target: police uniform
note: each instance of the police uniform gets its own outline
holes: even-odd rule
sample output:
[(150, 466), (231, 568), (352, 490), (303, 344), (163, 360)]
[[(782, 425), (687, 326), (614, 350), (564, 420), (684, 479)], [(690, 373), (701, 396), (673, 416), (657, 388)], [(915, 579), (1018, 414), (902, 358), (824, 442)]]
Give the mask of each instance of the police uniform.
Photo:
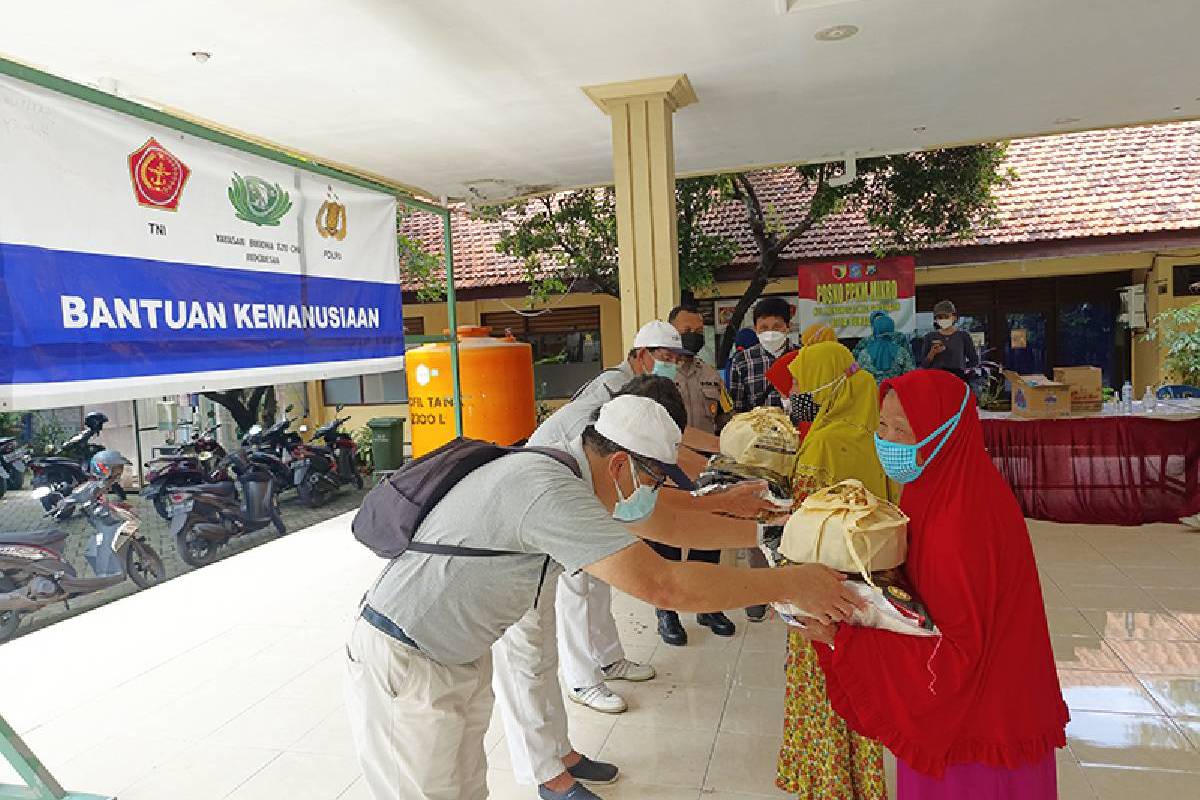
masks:
[(714, 367), (701, 359), (694, 357), (681, 359), (678, 364), (676, 383), (682, 395), (687, 413), (689, 426), (708, 433), (717, 434), (728, 419), (733, 407), (732, 402), (720, 375)]
[[(714, 367), (697, 357), (685, 358), (679, 360), (675, 381), (682, 395), (687, 413), (689, 426), (716, 435), (731, 416), (733, 406), (732, 400), (720, 375)], [(692, 550), (688, 554), (688, 560), (717, 564), (720, 559), (720, 550)], [(654, 542), (648, 542), (654, 550), (668, 560), (679, 561), (682, 557), (681, 548)]]

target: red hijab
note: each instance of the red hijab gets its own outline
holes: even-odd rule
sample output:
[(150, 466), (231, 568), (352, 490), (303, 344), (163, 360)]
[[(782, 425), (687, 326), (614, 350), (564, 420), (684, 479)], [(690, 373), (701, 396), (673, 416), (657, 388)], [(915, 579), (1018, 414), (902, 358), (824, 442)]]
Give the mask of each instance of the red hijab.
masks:
[[(818, 646), (832, 705), (854, 730), (883, 744), (912, 768), (937, 779), (949, 765), (971, 763), (1013, 768), (1045, 758), (1054, 748), (1063, 747), (1068, 716), (1056, 673), (1035, 560), (1025, 521), (1012, 492), (992, 463), (984, 447), (978, 414), (972, 397), (947, 442), (918, 479), (904, 487), (900, 505), (910, 518), (907, 573), (942, 634), (941, 640), (906, 636), (875, 629), (841, 625), (834, 649)], [(943, 371), (919, 370), (881, 384), (880, 399), (895, 391), (919, 442), (959, 411), (967, 388), (960, 379)], [(937, 441), (921, 450), (927, 459)]]

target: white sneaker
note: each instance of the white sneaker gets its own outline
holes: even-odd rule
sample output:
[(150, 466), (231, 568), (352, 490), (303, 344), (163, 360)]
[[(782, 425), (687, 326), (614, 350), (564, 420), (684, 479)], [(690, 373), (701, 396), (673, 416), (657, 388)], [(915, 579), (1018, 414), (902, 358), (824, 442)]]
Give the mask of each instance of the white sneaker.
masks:
[(599, 712), (611, 714), (618, 714), (626, 711), (628, 707), (623, 698), (611, 691), (605, 683), (600, 683), (595, 686), (579, 689), (573, 688), (568, 690), (568, 697), (574, 702)]
[(607, 680), (623, 680), (633, 682), (641, 682), (648, 681), (656, 677), (656, 670), (652, 665), (642, 664), (623, 658), (602, 669)]

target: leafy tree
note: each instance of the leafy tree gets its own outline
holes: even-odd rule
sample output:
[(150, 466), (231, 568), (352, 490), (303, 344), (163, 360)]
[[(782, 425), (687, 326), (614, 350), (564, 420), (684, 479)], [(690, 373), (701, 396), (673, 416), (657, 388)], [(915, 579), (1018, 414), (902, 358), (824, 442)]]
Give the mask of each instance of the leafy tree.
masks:
[[(619, 278), (615, 190), (610, 187), (570, 191), (529, 201), (491, 207), (476, 213), (479, 218), (500, 223), (503, 230), (496, 250), (523, 263), (531, 301), (542, 301), (577, 288), (619, 297)], [(720, 176), (682, 179), (676, 185), (679, 266), (682, 286), (686, 291), (712, 286), (716, 270), (726, 265), (738, 249), (735, 241), (706, 231), (702, 225), (703, 216), (723, 201), (725, 181)]]
[(1152, 320), (1152, 326), (1145, 335), (1146, 340), (1159, 343), (1164, 369), (1167, 375), (1185, 385), (1200, 386), (1200, 301), (1185, 306), (1173, 308), (1159, 314)]
[(277, 405), (274, 388), (270, 386), (261, 386), (250, 389), (236, 389), (220, 392), (202, 392), (203, 396), (228, 410), (237, 425), (239, 438), (254, 425), (260, 423), (268, 424), (273, 422), (277, 411)]
[(940, 241), (964, 238), (993, 219), (995, 191), (1016, 176), (1003, 167), (1006, 144), (987, 144), (857, 160), (857, 178), (842, 187), (829, 183), (842, 172), (839, 163), (795, 166), (806, 199), (799, 220), (784, 223), (775, 207), (762, 201), (756, 185), (765, 173), (740, 173), (727, 176), (727, 194), (741, 204), (759, 256), (747, 288), (735, 308), (728, 328), (718, 345), (717, 363), (724, 363), (732, 349), (734, 338), (745, 316), (771, 280), (790, 245), (833, 215), (846, 211), (863, 212), (875, 235), (873, 247), (877, 255), (911, 250)]

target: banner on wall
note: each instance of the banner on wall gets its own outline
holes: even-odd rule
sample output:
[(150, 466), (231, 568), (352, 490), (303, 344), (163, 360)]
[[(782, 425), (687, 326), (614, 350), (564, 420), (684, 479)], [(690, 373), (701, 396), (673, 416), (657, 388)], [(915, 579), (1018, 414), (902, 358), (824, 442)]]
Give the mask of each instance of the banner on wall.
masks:
[(897, 332), (912, 334), (915, 329), (915, 260), (910, 256), (880, 259), (827, 262), (801, 265), (799, 269), (799, 321), (801, 330), (817, 322), (826, 324), (835, 329), (839, 338), (859, 338), (871, 335), (870, 315), (879, 310), (891, 315)]
[(402, 368), (404, 351), (400, 277), (395, 234), (396, 198), (247, 154), (0, 75), (0, 387), (0, 410), (51, 407), (371, 373)]

